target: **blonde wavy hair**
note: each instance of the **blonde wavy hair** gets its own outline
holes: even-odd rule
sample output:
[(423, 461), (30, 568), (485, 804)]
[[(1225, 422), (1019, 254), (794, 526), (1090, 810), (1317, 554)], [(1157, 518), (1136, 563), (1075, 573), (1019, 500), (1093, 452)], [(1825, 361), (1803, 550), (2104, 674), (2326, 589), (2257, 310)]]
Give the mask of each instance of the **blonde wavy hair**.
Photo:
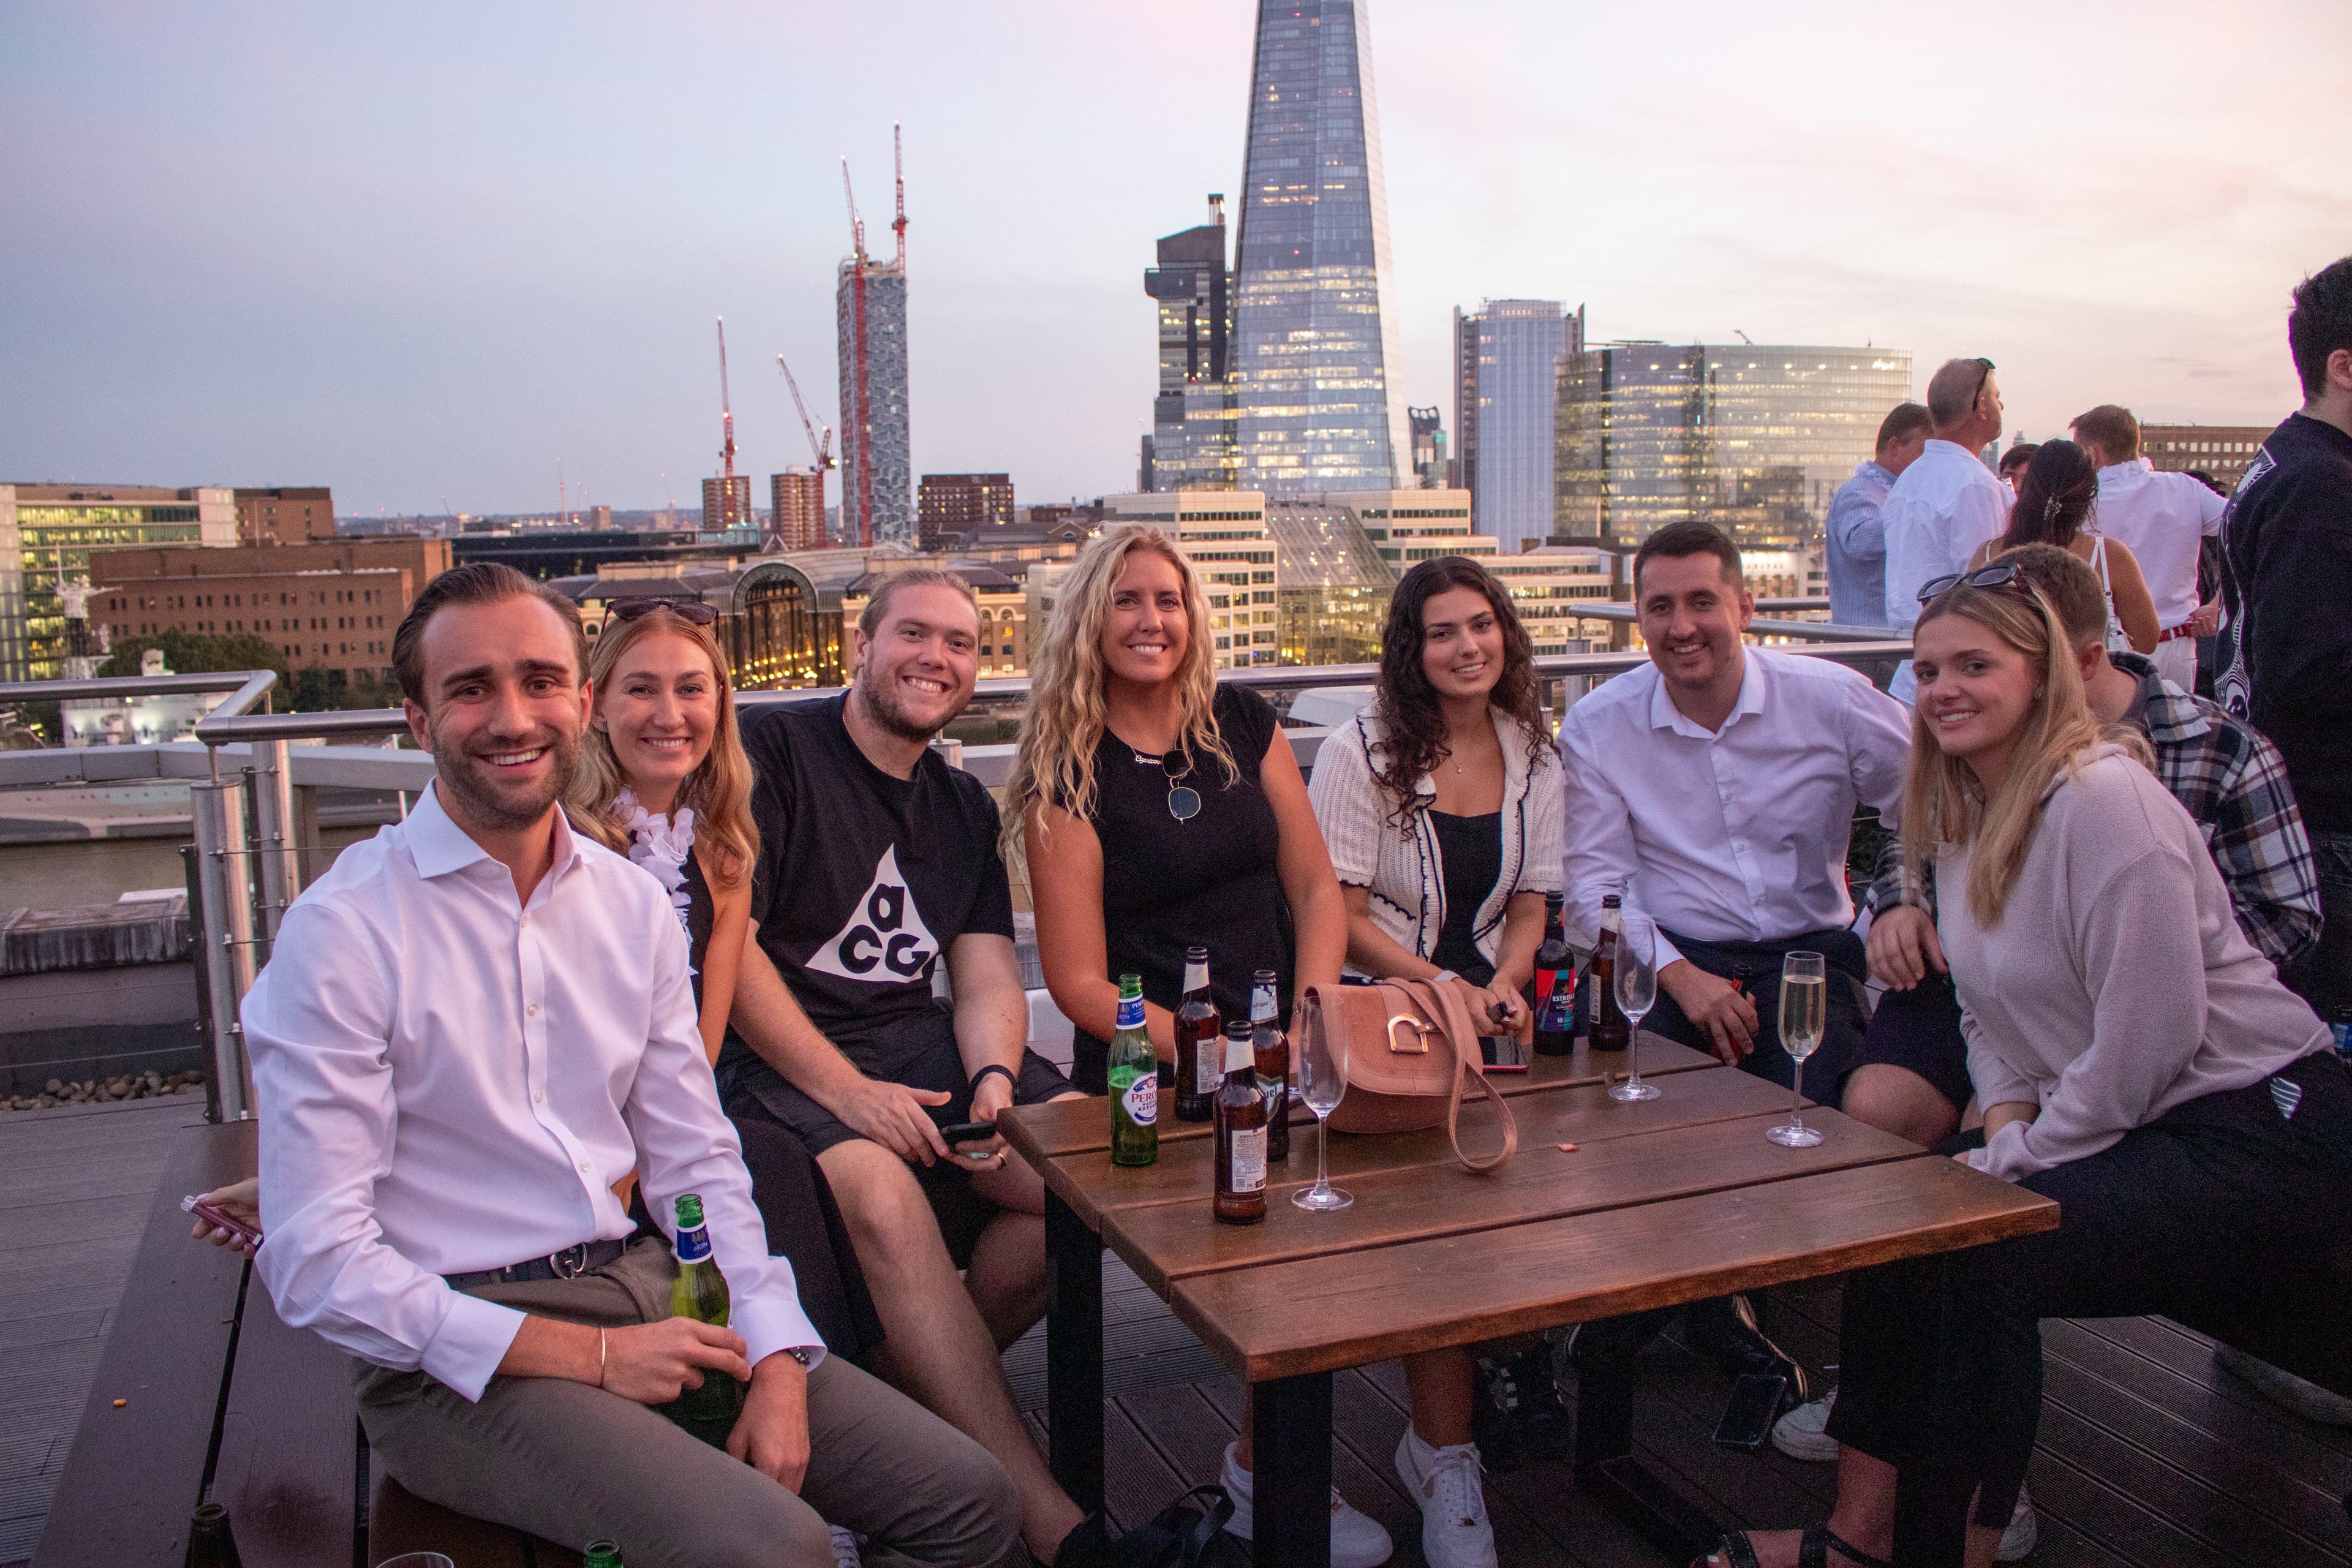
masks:
[(1958, 584), (1938, 596), (1921, 614), (1916, 626), (1955, 615), (1976, 621), (2029, 662), (2041, 686), (2008, 770), (1990, 798), (1963, 759), (1944, 753), (1921, 707), (1916, 706), (1903, 807), (1902, 837), (1906, 865), (1905, 902), (1924, 902), (1921, 874), (1938, 847), (1974, 844), (1965, 896), (1975, 921), (1987, 929), (1997, 925), (2039, 828), (2049, 783), (2062, 766), (2072, 773), (2086, 752), (2104, 743), (2122, 744), (2145, 764), (2151, 754), (2135, 729), (2104, 726), (2090, 709), (2072, 640), (2047, 597), (2020, 581), (1999, 588)]
[[(716, 888), (737, 889), (748, 879), (758, 851), (758, 830), (749, 806), (753, 771), (741, 744), (728, 665), (710, 627), (693, 625), (675, 614), (656, 610), (630, 620), (610, 619), (591, 655), (589, 669), (598, 712), (602, 710), (608, 679), (629, 649), (650, 637), (675, 637), (692, 644), (709, 660), (717, 689), (717, 718), (709, 752), (681, 785), (676, 804), (694, 810), (696, 849)], [(591, 722), (583, 739), (580, 763), (565, 797), (566, 809), (580, 830), (619, 853), (628, 853), (630, 833), (613, 807), (626, 782), (605, 731)]]
[(1171, 680), (1181, 714), (1178, 745), (1189, 762), (1198, 753), (1216, 759), (1229, 784), (1240, 775), (1213, 715), (1215, 683), (1207, 601), (1196, 576), (1168, 534), (1156, 527), (1130, 525), (1107, 529), (1087, 543), (1076, 560), (1033, 657), (1030, 702), (1023, 718), (1013, 769), (1006, 785), (1003, 843), (1008, 864), (1020, 856), (1023, 826), (1034, 805), (1047, 801), (1081, 818), (1090, 814), (1098, 796), (1095, 755), (1107, 728), (1105, 689), (1108, 671), (1100, 642), (1120, 574), (1131, 554), (1152, 553), (1172, 564), (1181, 584), (1189, 637), (1181, 662)]

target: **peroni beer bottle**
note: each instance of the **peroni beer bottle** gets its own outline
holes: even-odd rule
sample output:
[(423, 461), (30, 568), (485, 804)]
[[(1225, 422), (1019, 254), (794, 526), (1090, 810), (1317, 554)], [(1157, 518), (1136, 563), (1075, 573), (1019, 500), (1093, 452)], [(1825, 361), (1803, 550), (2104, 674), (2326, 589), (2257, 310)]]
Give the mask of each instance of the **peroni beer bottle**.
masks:
[(1159, 1076), (1157, 1057), (1147, 1032), (1140, 976), (1129, 973), (1120, 976), (1117, 1029), (1108, 1052), (1108, 1084), (1111, 1105), (1111, 1159), (1117, 1166), (1146, 1166), (1156, 1163)]
[[(672, 1285), (672, 1315), (723, 1328), (729, 1324), (730, 1307), (729, 1289), (713, 1254), (699, 1194), (688, 1193), (676, 1199), (676, 1253), (679, 1270)], [(704, 1368), (701, 1386), (683, 1390), (672, 1407), (678, 1418), (690, 1423), (730, 1424), (740, 1411), (742, 1388), (730, 1374), (715, 1368)]]

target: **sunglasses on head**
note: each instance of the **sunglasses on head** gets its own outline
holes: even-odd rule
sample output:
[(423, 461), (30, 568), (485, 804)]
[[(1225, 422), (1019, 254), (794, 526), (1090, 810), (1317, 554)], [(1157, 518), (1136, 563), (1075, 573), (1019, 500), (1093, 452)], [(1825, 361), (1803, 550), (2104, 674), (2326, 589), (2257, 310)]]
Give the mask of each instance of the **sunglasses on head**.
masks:
[(703, 627), (714, 624), (719, 613), (715, 606), (698, 601), (647, 597), (633, 597), (614, 602), (607, 609), (606, 621), (632, 622), (656, 611), (666, 610), (690, 625)]
[(1200, 813), (1202, 803), (1199, 792), (1178, 781), (1189, 775), (1191, 769), (1189, 758), (1182, 750), (1171, 750), (1161, 755), (1160, 765), (1170, 786), (1167, 803), (1171, 816), (1181, 822), (1189, 820)]
[(1988, 589), (2011, 588), (2021, 594), (2030, 591), (2018, 566), (2009, 563), (1994, 563), (1967, 573), (1945, 574), (1927, 581), (1918, 591), (1917, 601), (1924, 605), (1949, 591), (1962, 585)]

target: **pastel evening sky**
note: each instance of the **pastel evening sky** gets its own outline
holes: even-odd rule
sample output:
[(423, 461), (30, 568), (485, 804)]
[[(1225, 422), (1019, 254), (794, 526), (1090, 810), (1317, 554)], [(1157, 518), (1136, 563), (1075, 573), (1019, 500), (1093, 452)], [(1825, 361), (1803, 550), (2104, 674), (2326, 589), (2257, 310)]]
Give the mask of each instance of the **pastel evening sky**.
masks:
[[(559, 463), (593, 502), (694, 505), (720, 439), (712, 318), (727, 316), (741, 472), (808, 460), (773, 361), (781, 350), (825, 418), (836, 405), (833, 268), (848, 246), (837, 159), (849, 154), (872, 248), (888, 247), (890, 121), (905, 122), (910, 229), (913, 433), (917, 471), (1010, 470), (1024, 501), (1130, 489), (1154, 384), (1154, 317), (1139, 283), (1155, 237), (1201, 221), (1207, 191), (1239, 196), (1255, 6), (1246, 0), (953, 0), (934, 4), (13, 4), (0, 5), (0, 480), (332, 485), (343, 512), (551, 510)], [(2343, 0), (2015, 0), (1935, 8), (1839, 0), (1640, 5), (1370, 0), (1402, 341), (1394, 395), (1447, 412), (1448, 310), (1494, 295), (1586, 302), (1591, 336), (1897, 345), (1926, 373), (1951, 353), (1998, 361), (2014, 427), (2042, 437), (2094, 402), (2124, 401), (2149, 418), (2270, 424), (2297, 401), (2282, 327), (2289, 288), (2352, 247), (2352, 20)]]

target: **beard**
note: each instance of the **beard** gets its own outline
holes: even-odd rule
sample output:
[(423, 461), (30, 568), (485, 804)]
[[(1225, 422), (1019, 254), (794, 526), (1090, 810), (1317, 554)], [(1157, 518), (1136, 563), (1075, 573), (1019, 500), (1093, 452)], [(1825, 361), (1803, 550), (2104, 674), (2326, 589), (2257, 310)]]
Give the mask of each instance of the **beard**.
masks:
[(855, 698), (871, 721), (892, 734), (913, 742), (928, 744), (957, 714), (950, 713), (938, 724), (926, 724), (910, 713), (897, 691), (895, 682), (873, 677), (861, 670), (854, 688)]
[(565, 792), (575, 774), (581, 752), (581, 736), (551, 731), (516, 743), (511, 749), (524, 751), (541, 744), (550, 750), (551, 764), (542, 781), (525, 785), (505, 785), (490, 769), (490, 765), (477, 759), (436, 724), (429, 728), (438, 784), (448, 793), (472, 823), (492, 831), (516, 831), (534, 826)]

